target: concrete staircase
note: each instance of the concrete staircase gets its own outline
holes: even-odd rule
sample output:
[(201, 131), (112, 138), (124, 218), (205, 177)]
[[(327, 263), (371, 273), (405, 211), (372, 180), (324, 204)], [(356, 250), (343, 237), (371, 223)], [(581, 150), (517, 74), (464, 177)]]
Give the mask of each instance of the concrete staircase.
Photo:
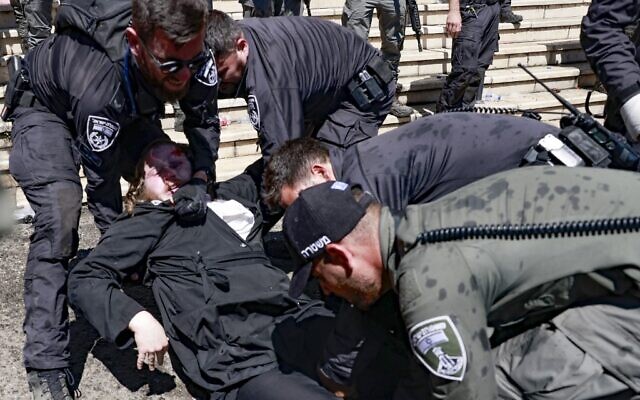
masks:
[[(524, 16), (524, 21), (517, 26), (510, 24), (500, 24), (500, 49), (485, 77), (485, 105), (489, 107), (513, 107), (521, 109), (532, 109), (542, 113), (543, 120), (555, 124), (564, 108), (518, 67), (518, 63), (525, 64), (549, 86), (579, 108), (583, 107), (587, 92), (584, 88), (593, 86), (595, 79), (578, 42), (581, 18), (586, 12), (590, 2), (586, 0), (513, 0), (513, 11)], [(399, 100), (417, 110), (412, 117), (400, 119), (388, 115), (380, 131), (385, 132), (433, 110), (444, 80), (450, 71), (451, 41), (445, 34), (444, 28), (448, 7), (445, 0), (417, 0), (420, 10), (424, 33), (421, 39), (424, 52), (418, 52), (416, 39), (408, 26), (400, 67), (400, 83)], [(225, 179), (234, 175), (259, 156), (256, 133), (249, 124), (244, 99), (219, 101), (221, 117), (231, 123), (222, 128), (222, 139), (217, 167), (219, 179)], [(7, 0), (0, 0), (0, 97), (4, 96), (4, 84), (7, 80), (6, 61), (11, 54), (21, 54), (19, 39)], [(343, 0), (313, 0), (311, 12), (314, 16), (340, 23)], [(6, 185), (7, 177), (9, 139), (1, 139), (0, 144), (0, 184)], [(241, 19), (241, 7), (237, 0), (216, 0), (213, 7), (229, 13), (236, 19)], [(168, 104), (163, 126), (174, 140), (184, 141), (184, 135), (173, 131), (173, 108)], [(606, 96), (595, 92), (591, 99), (591, 110), (598, 113), (602, 110)], [(380, 46), (380, 33), (374, 18), (369, 41), (375, 46)], [(0, 136), (10, 131), (10, 124), (1, 123)], [(24, 199), (18, 191), (17, 204), (24, 204)]]

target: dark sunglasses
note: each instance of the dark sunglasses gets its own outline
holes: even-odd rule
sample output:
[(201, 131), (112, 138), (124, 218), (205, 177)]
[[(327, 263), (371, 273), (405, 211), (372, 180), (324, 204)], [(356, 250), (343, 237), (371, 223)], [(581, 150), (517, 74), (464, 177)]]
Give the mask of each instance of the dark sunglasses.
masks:
[(139, 42), (153, 61), (160, 70), (162, 72), (166, 74), (172, 74), (176, 73), (186, 66), (190, 71), (195, 72), (207, 62), (210, 58), (210, 50), (205, 50), (190, 60), (170, 60), (162, 62), (154, 55), (142, 41)]

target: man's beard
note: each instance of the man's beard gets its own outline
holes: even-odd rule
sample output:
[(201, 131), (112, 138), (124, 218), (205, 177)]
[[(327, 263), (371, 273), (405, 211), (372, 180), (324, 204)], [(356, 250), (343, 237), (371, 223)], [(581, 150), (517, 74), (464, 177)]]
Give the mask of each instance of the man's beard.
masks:
[(158, 79), (148, 70), (148, 66), (141, 63), (139, 65), (139, 70), (143, 77), (149, 89), (151, 89), (156, 97), (165, 102), (175, 102), (186, 96), (190, 88), (190, 80), (181, 89), (174, 91), (166, 89), (164, 82), (164, 79), (168, 79), (167, 75), (162, 78)]

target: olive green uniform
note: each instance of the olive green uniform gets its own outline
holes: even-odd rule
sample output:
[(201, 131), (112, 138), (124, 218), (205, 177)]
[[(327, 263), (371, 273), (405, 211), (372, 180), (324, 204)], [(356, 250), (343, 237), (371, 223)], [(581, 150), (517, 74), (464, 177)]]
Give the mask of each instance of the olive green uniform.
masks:
[[(430, 204), (409, 206), (402, 217), (395, 220), (385, 207), (382, 212), (380, 228), (382, 257), (396, 291), (414, 354), (428, 375), (434, 398), (470, 399), (518, 398), (519, 382), (503, 383), (513, 378), (551, 380), (575, 386), (573, 392), (548, 393), (541, 397), (529, 392), (527, 398), (573, 398), (582, 383), (574, 375), (591, 376), (584, 382), (607, 382), (593, 387), (602, 397), (626, 390), (629, 398), (640, 391), (640, 233), (636, 232), (560, 237), (455, 240), (411, 246), (422, 232), (439, 228), (507, 224), (537, 224), (640, 216), (640, 174), (601, 169), (530, 167), (497, 174), (460, 189)], [(560, 331), (569, 343), (582, 352), (582, 361), (565, 359), (573, 356), (556, 335)], [(549, 352), (548, 343), (568, 352), (556, 359)], [(526, 365), (523, 361), (530, 355), (549, 362)], [(498, 362), (498, 375), (491, 347), (502, 343), (495, 351)], [(540, 382), (539, 389), (544, 391), (546, 382)]]

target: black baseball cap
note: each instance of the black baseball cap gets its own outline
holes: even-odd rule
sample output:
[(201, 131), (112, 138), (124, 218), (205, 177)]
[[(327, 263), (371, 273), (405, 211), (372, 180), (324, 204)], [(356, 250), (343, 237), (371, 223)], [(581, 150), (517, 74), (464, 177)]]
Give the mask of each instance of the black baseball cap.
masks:
[(298, 198), (288, 207), (284, 216), (283, 229), (290, 249), (298, 259), (300, 265), (294, 272), (290, 285), (289, 294), (294, 297), (299, 297), (308, 282), (312, 269), (311, 261), (316, 257), (324, 253), (327, 244), (339, 241), (350, 233), (364, 216), (367, 208), (375, 199), (365, 191), (359, 202), (354, 198), (351, 189), (355, 187), (360, 188), (356, 185), (352, 186), (346, 183), (338, 181), (329, 181), (301, 191)]

